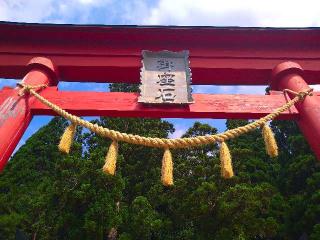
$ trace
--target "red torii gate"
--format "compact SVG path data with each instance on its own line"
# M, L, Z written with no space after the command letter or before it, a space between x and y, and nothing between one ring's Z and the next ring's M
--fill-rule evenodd
M287 101L286 96L282 93L282 89L290 89L297 92L308 89L308 84L320 84L320 29L297 29L239 28L144 26L94 26L39 24L27 24L0 22L0 78L8 78L23 79L24 83L31 85L46 84L51 86L41 91L41 95L66 110L79 116L145 117L156 118L219 118L252 119L266 115ZM77 92L59 91L57 87L58 81L140 83L141 52L144 49L156 51L165 49L173 51L189 50L193 85L271 85L271 95L245 95L193 94L195 103L187 106L145 106L137 101L138 95L134 93L104 92ZM34 115L56 115L51 109L45 106L31 96L18 96L19 88L4 87L0 92L0 171L4 168L13 151ZM318 159L320 159L320 93L315 93L288 111L281 114L278 119L296 120L298 124Z

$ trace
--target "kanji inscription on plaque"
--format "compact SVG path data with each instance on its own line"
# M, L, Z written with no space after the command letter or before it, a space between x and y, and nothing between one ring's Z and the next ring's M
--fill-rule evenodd
M165 50L163 51L155 52L144 50L142 51L143 61L142 59L141 78L140 95L138 102L153 104L184 104L193 103L190 84L191 82L191 75L188 57L189 51L173 52Z

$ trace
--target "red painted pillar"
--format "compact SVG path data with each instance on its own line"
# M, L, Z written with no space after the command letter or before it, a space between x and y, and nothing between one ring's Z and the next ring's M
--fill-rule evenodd
M35 100L35 98L27 94L23 96L18 96L19 90L22 88L16 87L9 95L7 89L5 98L0 103L0 171L2 171L15 148L29 124L32 118L30 107ZM56 72L53 64L48 58L38 57L32 59L27 66L27 73L21 82L31 85L47 84L52 86L57 84ZM5 91L1 91L5 94Z
M297 121L298 124L307 141L308 141L318 160L320 160L320 102L319 97L315 96L307 96L303 101L296 104L296 107L299 112L299 117ZM276 66L273 70L273 76L271 84L271 90L280 90L289 89L298 92L306 90L310 88L303 78L303 71L302 67L298 64L293 62L285 62ZM290 98L294 97L293 95L289 94Z

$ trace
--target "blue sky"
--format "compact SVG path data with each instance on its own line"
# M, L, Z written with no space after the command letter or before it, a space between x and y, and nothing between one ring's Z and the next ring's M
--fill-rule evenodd
M122 25L190 25L223 26L288 27L320 27L320 2L312 0L298 1L278 1L274 0L264 1L250 0L234 1L226 0L222 1L210 0L162 0L152 1L134 0L128 1L122 0L20 0L0 0L0 21L28 22L37 23L56 23ZM194 93L264 93L265 86L194 86ZM60 82L59 90L74 90L107 91L107 84L71 83ZM50 117L43 116L34 118L18 146L20 146L40 127L49 121ZM194 119L169 119L175 125L176 131L171 137L178 137L193 124ZM202 121L217 127L219 131L224 131L224 120L203 119ZM4 86L14 86L17 81L0 79L0 89Z

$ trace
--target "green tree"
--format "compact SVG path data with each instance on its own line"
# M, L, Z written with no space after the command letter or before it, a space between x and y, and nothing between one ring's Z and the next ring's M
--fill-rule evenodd
M287 121L273 121L272 126L275 133L280 149L280 155L278 159L281 165L280 174L278 185L282 193L286 197L289 207L286 213L286 220L285 224L286 228L286 235L292 239L293 239L303 236L310 236L311 232L315 236L317 227L313 227L320 222L319 214L320 210L318 206L320 202L319 194L318 190L320 186L319 164L317 162L307 143L300 132L296 123Z
M102 168L111 141L79 128L70 155L64 155L58 152L57 145L68 122L60 118L54 118L48 125L40 129L16 152L0 177L0 239L14 239L16 231L26 235L31 239L112 239L130 240L137 239L219 239L298 239L303 236L312 239L319 239L320 206L320 169L306 142L300 133L295 123L287 121L274 121L271 125L278 142L280 154L278 158L272 159L267 156L261 134L259 129L236 139L227 141L232 155L235 175L232 179L221 179L220 174L219 144L211 144L197 148L172 150L174 166L174 187L163 187L160 181L161 163L163 149L151 148L119 142L119 154L115 176L110 176L103 173ZM106 127L124 132L152 137L168 137L174 130L172 124L159 119L137 118L107 118L103 117L92 121ZM183 135L189 137L218 133L216 128L197 122ZM110 91L138 91L137 85L111 84ZM228 129L247 124L247 120L229 120L225 123Z
M38 226L41 221L41 217L46 208L46 204L48 200L52 187L52 183L55 173L54 169L59 160L63 157L56 149L60 137L67 122L60 118L54 118L48 125L40 129L20 148L9 162L4 171L0 176L0 239L13 239L17 229L22 229L30 235L36 235L39 231ZM75 151L76 155L80 151Z

